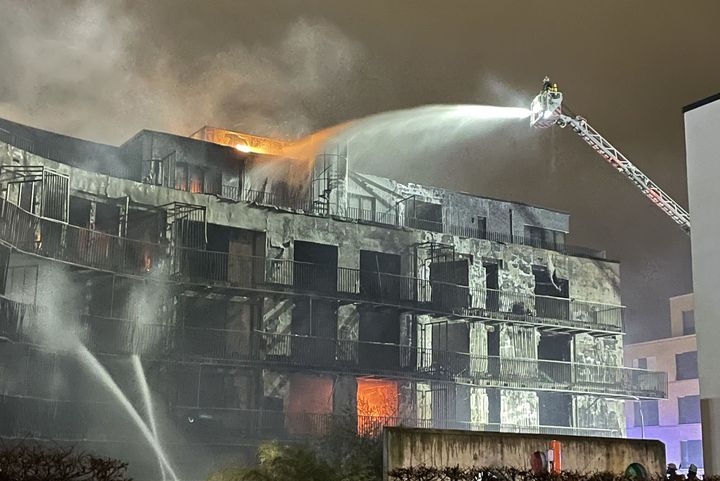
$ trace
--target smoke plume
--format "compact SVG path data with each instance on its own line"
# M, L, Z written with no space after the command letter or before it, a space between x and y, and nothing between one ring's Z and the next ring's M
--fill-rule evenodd
M146 6L117 0L42 1L0 0L4 20L0 35L0 62L4 67L0 80L0 116L52 130L109 143L121 143L143 127L188 135L205 124L287 138L301 136L319 127L315 122L331 107L325 99L341 93L344 84L349 80L362 53L357 44L325 21L312 18L300 18L288 21L279 33L252 43L231 38L212 40L212 22L235 21L238 29L250 29L249 17L230 19L217 4L214 8L182 1L155 1ZM202 36L193 36L187 20L210 15ZM188 38L203 38L202 44L188 43ZM182 11L183 22L174 14Z

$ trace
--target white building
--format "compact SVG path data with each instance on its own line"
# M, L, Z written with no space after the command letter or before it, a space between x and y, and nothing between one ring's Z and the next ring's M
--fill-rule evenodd
M697 355L693 293L670 298L671 328L671 337L628 345L625 346L625 361L627 366L668 372L668 399L627 402L626 407L627 431L628 437L635 438L660 439L666 446L666 455L668 462L674 462L681 469L687 469L692 462L702 470L703 464Z
M717 370L720 365L720 330L712 323L720 312L720 297L717 290L720 283L720 251L718 247L720 236L720 217L717 210L720 205L720 190L718 183L720 176L720 93L684 107L689 202L692 230L693 279L697 318L702 320L697 324L701 407L703 421L704 457L706 461L705 469L712 473L720 473L720 375Z

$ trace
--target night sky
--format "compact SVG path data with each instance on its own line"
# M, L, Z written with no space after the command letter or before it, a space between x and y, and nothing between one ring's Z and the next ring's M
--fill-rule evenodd
M187 134L207 124L269 135L295 136L369 114L430 104L475 103L524 107L538 91L544 74L550 75L565 94L567 105L584 117L681 204L687 206L682 106L720 91L720 64L718 60L720 3L714 0L686 2L653 0L635 1L433 1L417 0L351 1L272 0L193 2L182 0L113 1L0 0L3 23L0 33L0 116L96 141L118 144L143 127ZM559 209L571 213L571 243L606 249L610 257L622 261L623 302L628 306L627 327L630 341L669 335L667 298L691 291L690 243L687 236L569 130L533 131L523 122L457 142L446 128L428 127L426 135L436 136L439 149L401 162L379 155L358 169L368 173Z

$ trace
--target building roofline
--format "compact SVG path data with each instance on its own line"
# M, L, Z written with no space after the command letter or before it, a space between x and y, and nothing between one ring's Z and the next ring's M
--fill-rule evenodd
M470 193L462 191L451 191L451 192L489 200L508 203L528 207L544 210L559 214L570 216L569 212L555 208L551 208L534 204L518 201L504 199L488 196Z
M69 135L36 127L9 119L5 117L0 117L0 122L7 122L21 128L28 129L40 133L52 135L66 139L70 141L78 141L83 143L92 144L103 147L116 149L120 146L95 141ZM4 130L0 126L0 130ZM8 133L14 133L13 131Z
M684 106L682 110L684 114L685 113L713 102L720 100L720 92L715 94L699 100Z
M131 141L144 134L154 134L185 139L194 142L216 146L227 150L234 151L232 147L222 145L204 140L198 139L183 135L146 128L140 130L119 145L114 145L97 142L69 135L42 129L0 117L0 121L4 121L18 126L24 128L47 134L58 136L68 141L77 141L83 143L119 150ZM570 216L569 212L558 209L512 200L488 196L423 184L417 184L425 187L442 189L447 193L464 195L476 198L499 202L542 210L562 215ZM356 173L385 179L400 183L398 180L388 177L381 176L373 174L368 174L356 171ZM269 154L254 154L264 156Z
M633 343L628 343L624 345L625 350L626 349L638 346L648 346L654 344L664 343L668 343L677 340L692 338L696 338L696 334L688 334L690 335L675 336L665 337L658 339Z
M543 210L559 214L570 216L571 214L566 211L554 208L550 208L534 204L518 201L499 198L473 193L463 191L459 191L433 185L422 184L415 182L410 182L410 183L423 186L424 187L438 189L445 191L447 193L464 195L476 198L517 205ZM389 180L402 184L407 185L409 182L401 182L393 178L352 170L356 174Z
M692 291L687 293L669 297L669 300L672 301L678 299L680 299L692 297L694 296L694 291L693 293Z

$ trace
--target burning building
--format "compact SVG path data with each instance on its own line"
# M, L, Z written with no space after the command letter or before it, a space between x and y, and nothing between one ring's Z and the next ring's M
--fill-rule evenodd
M321 435L335 419L349 419L359 432L368 433L386 425L605 436L625 435L624 399L653 399L666 397L666 374L623 367L623 312L619 291L619 265L600 252L566 245L570 216L561 212L352 172L341 147L323 150L294 181L262 174L285 162L278 159L288 144L204 129L191 138L144 130L119 147L97 144L3 121L0 125L1 204L0 219L0 336L1 387L0 435L110 445L143 443L121 414L106 416L113 400L90 378L60 338L76 338L96 356L130 399L139 394L128 359L137 354L145 367L160 427L178 460L182 451L200 445L217 457L265 439L296 440Z

